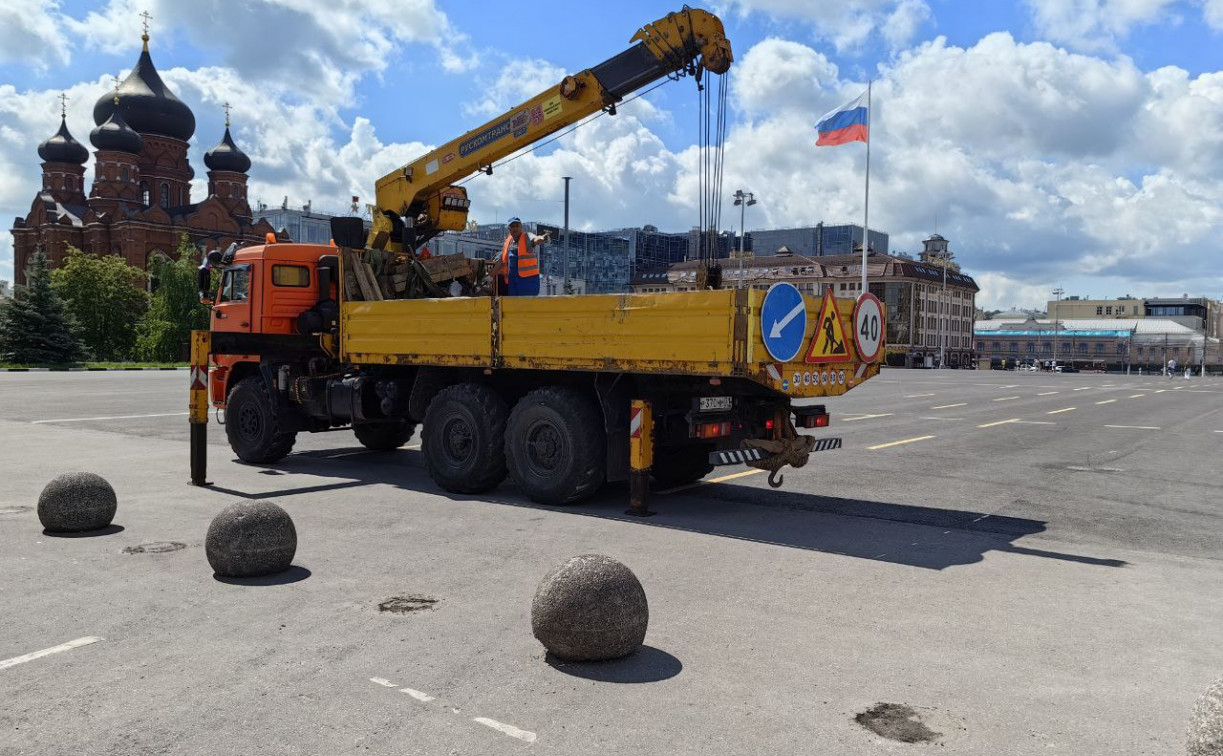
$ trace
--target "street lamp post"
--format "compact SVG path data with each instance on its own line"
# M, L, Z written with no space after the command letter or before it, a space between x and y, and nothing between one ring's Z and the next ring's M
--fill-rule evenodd
M743 288L744 284L744 252L745 222L745 207L757 204L753 193L736 190L734 196L734 205L741 207L741 230L738 254L739 279L738 288Z
M566 176L562 177L564 181L564 231L562 243L563 255L563 276L564 282L563 293L567 295L572 294L573 291L570 274L569 259L569 221L570 199L570 182L573 177Z
M1060 298L1064 293L1064 289L1057 287L1052 292L1055 297L1055 303L1053 316L1054 326L1053 349L1053 364L1056 365L1059 356L1058 347L1059 322L1057 319L1057 311Z
M940 315L945 309L946 315L945 322L940 322L940 369L946 369L946 344L950 329L950 305L947 295L946 283L947 277L947 270L951 260L955 256L948 250L944 250L940 256L943 262L942 292L940 298ZM941 316L940 321L944 320Z

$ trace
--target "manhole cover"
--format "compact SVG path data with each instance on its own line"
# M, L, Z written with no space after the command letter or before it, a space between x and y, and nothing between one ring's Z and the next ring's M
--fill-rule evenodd
M161 553L166 553L184 549L187 544L179 542L152 542L133 546L125 547L122 552L126 554Z
M29 506L10 506L8 507L0 507L0 516L7 515L11 515L23 513L31 510L33 508Z
M927 743L936 741L942 734L930 729L921 721L917 712L905 704L877 703L874 707L855 716L855 721L867 729L885 738L906 743Z
M379 604L379 611L384 612L402 614L431 609L439 601L434 598L422 595L395 596Z

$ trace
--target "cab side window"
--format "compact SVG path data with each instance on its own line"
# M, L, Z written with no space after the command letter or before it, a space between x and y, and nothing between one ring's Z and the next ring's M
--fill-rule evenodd
M231 302L243 302L248 300L250 281L250 266L238 266L226 270L222 283L218 303Z

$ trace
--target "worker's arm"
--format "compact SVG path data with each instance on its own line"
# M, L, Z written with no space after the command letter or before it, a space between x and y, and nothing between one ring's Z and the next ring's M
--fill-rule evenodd
M614 105L627 95L665 77L683 71L695 71L697 66L719 75L728 70L734 58L720 18L704 10L686 8L639 29L632 39L634 46L594 67L568 77L528 101L384 176L376 182L376 206L368 247L400 250L406 245L414 247L444 230L464 230L467 221L469 204L465 188L454 184L482 169L491 173L492 165L498 160L563 129L606 107L614 114Z

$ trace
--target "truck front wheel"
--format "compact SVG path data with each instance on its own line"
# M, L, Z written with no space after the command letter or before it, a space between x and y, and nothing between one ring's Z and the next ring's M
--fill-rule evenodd
M275 462L287 455L295 443L296 433L281 431L275 407L262 378L254 376L241 380L235 387L228 398L226 413L226 434L231 447L240 459L248 463L263 464Z
M467 494L484 492L497 486L506 476L504 445L508 410L503 400L487 386L473 383L465 383L442 389L429 403L422 432L422 448L430 477L442 488L453 493Z
M399 420L385 423L359 423L353 425L353 431L358 441L368 449L378 451L388 451L400 448L411 438L415 430L415 424L405 420Z
M592 496L604 482L606 467L606 443L603 423L598 408L584 395L569 388L549 387L530 392L516 404L510 416L506 441L507 464L512 478L529 498L539 503L553 505L572 503Z

